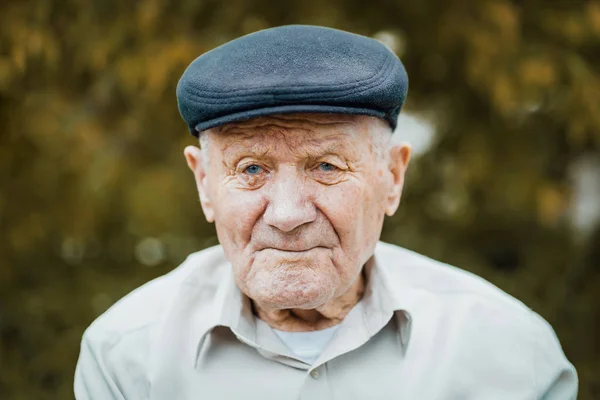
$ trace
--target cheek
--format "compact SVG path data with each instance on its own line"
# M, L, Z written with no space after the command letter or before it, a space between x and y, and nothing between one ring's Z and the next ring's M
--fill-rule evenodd
M341 185L324 188L319 200L319 207L333 226L340 238L341 249L335 253L338 264L359 264L365 262L376 243L379 239L383 222L385 207L385 192L384 183L375 170L374 174L367 179L347 182Z
M384 206L385 192L381 187L380 179L373 177L377 182L370 184L367 182L350 182L337 186L326 187L318 198L319 200L319 207L330 221L340 236L346 236L359 235L362 233L366 223L377 222L384 213Z
M319 205L321 209L330 221L342 239L353 232L357 221L363 213L363 208L365 204L365 194L364 190L356 185L341 185L337 186L327 187L323 189L323 195L318 198L322 200Z
M225 188L221 188L216 194L214 203L215 217L215 223L220 242L227 247L233 247L238 250L243 249L250 239L251 233L254 226L262 214L265 206L265 199L256 191L236 191Z

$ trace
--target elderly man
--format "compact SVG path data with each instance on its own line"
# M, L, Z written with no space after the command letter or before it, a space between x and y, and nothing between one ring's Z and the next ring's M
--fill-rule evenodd
M398 208L411 149L405 144L391 146L390 138L407 92L407 77L401 61L383 45L369 38L327 28L303 26L289 26L261 31L235 40L197 58L184 73L177 90L180 112L201 145L186 147L184 155L195 179L206 220L215 222L220 245L191 255L176 270L135 290L97 319L85 333L75 377L75 393L78 400L91 399L530 399L563 400L576 398L577 378L551 327L533 311L481 278L398 247L378 242L385 215L393 215Z

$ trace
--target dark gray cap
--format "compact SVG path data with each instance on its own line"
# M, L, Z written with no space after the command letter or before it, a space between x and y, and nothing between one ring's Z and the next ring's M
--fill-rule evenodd
M260 31L235 39L200 56L186 69L177 86L177 98L180 113L194 136L204 130L231 122L245 120L265 115L306 112L315 113L335 113L373 116L383 118L395 129L397 118L407 95L408 79L404 66L395 54L377 40L363 36L329 28L314 26L290 25Z

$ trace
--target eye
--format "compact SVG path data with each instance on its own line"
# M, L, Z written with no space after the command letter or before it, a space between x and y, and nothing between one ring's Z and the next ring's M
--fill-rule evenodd
M249 166L243 171L246 173L250 175L257 175L263 172L263 168L257 165L254 164Z
M327 185L332 185L341 182L343 179L347 170L344 166L339 166L344 164L341 162L334 164L327 162L322 161L312 165L310 171L312 178L318 182Z
M329 172L334 171L337 167L331 164L326 162L322 162L319 166L319 169L324 172Z

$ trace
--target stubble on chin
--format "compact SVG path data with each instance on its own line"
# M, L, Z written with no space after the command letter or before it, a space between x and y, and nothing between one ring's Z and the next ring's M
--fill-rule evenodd
M245 283L247 295L265 309L289 309L293 308L312 309L317 308L333 298L339 283L339 278L335 272L335 267L329 257L323 257L323 254L309 254L266 251L262 251L253 261Z

